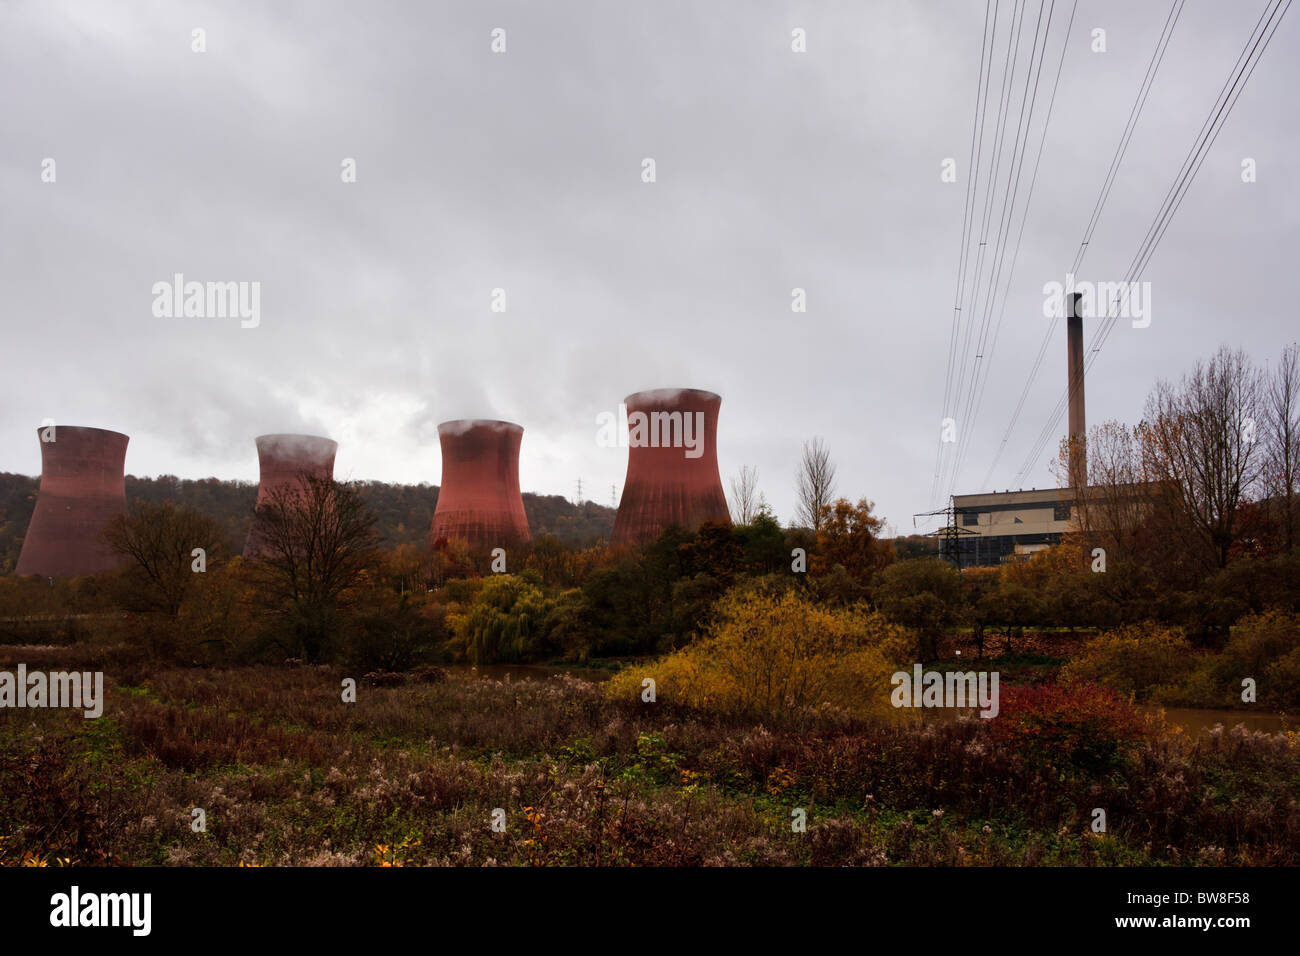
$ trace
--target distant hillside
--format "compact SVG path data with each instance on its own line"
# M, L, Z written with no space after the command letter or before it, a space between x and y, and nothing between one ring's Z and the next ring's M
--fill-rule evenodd
M243 548L258 487L252 483L214 479L186 480L167 475L154 478L126 476L127 503L142 500L153 502L169 501L190 506L223 522L234 548ZM368 504L378 517L377 527L387 548L406 543L422 546L425 542L438 496L437 485L396 485L372 481L359 483ZM523 503L534 538L549 532L569 546L585 547L610 538L615 510L589 501L578 507L560 496L523 493ZM13 573L36 499L40 479L0 472L0 574Z
M0 573L9 574L15 568L21 548L21 542L32 513L39 484L39 479L7 473L0 473Z

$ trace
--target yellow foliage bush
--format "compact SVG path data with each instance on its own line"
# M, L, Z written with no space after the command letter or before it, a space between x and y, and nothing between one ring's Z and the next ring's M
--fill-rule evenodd
M757 593L723 598L716 620L701 640L654 663L626 668L608 682L607 693L615 699L640 700L644 678L654 678L657 699L720 713L776 723L804 723L821 717L862 718L892 715L889 678L900 663L909 660L916 640L907 630L863 609L821 607L792 591L781 595Z
M1086 644L1079 656L1064 666L1061 677L1063 681L1078 680L1100 682L1125 695L1135 695L1140 701L1158 693L1162 689L1180 685L1196 667L1196 660L1190 647L1180 630L1151 622L1144 622L1101 634Z

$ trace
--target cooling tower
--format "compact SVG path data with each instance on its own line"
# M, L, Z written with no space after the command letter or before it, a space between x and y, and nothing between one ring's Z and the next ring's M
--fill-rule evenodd
M716 450L716 428L721 400L716 393L693 389L662 389L636 393L626 398L629 435L628 469L613 531L611 544L637 544L655 538L671 524L694 530L707 521L729 522L729 513L720 478Z
M432 547L441 539L464 539L476 550L508 549L529 543L531 538L521 496L519 477L519 457L523 428L510 422L486 420L462 420L441 423L438 430L442 455L442 478L429 538Z
M256 508L260 509L270 502L275 491L280 488L301 488L303 472L329 480L333 479L334 461L338 446L337 442L324 437L292 434L272 434L256 437L256 443L259 459L260 475ZM254 559L260 556L262 545L258 518L256 512L244 549L244 559Z
M125 510L124 460L129 439L126 434L90 427L57 426L38 429L42 458L42 472L37 501L15 570L18 575L75 576L110 571L122 562L103 543L100 536L107 521Z

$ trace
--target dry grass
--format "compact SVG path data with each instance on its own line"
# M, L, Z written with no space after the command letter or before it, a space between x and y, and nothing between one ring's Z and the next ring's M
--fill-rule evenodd
M1048 773L1020 759L979 721L911 726L863 725L778 734L742 721L605 698L597 687L572 679L495 681L454 674L443 682L359 687L356 704L341 700L342 670L307 666L146 671L135 664L108 672L106 711L98 721L64 711L0 710L0 859L6 862L76 860L89 864L262 865L760 865L1220 863L1295 864L1300 862L1300 742L1284 735L1204 734L1193 742L1165 736L1143 744L1122 774ZM0 661L57 669L91 660L86 649L0 648ZM1087 824L1094 806L1107 807L1112 832L1092 836ZM808 832L791 832L791 810L807 810ZM190 829L193 808L206 811L206 833ZM495 808L506 811L505 833L490 828Z

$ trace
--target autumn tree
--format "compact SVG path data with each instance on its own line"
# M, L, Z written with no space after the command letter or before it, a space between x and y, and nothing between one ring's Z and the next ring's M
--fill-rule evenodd
M1177 385L1161 380L1150 395L1140 432L1147 473L1175 492L1165 497L1177 518L1167 525L1182 537L1169 545L1186 549L1208 571L1226 566L1240 531L1240 506L1250 498L1261 472L1263 445L1258 439L1260 375L1244 353L1223 347L1206 363L1199 362Z
M856 505L844 498L839 498L833 504L824 506L817 532L818 552L815 571L826 570L838 564L859 582L865 582L894 559L894 549L886 542L881 540L880 533L884 526L884 520L873 514L874 504L865 498L859 499Z
M403 543L384 554L380 564L380 575L384 584L399 595L425 590L425 579L427 575L426 562L418 547L409 543Z
M964 617L966 604L961 574L946 561L936 558L922 558L894 563L880 572L872 593L875 604L891 620L915 630L919 637L918 660L934 660L938 655L938 642L945 630L959 624Z
M261 555L254 566L259 589L288 629L291 646L302 651L308 661L322 661L337 631L339 614L348 606L348 591L360 584L377 560L375 518L364 503L357 488L303 472L298 482L277 487L257 512L261 538Z
M101 533L112 551L130 560L124 573L128 586L128 601L142 609L157 610L176 618L199 573L223 561L228 553L224 530L220 522L189 507L178 507L170 502L154 503L136 501L128 512L114 516Z
M1000 622L999 607L996 598L999 589L998 568L989 568L975 567L966 570L962 575L965 597L969 609L968 618L971 626L972 638L976 646L977 658L983 658L985 646L984 635L985 629Z

